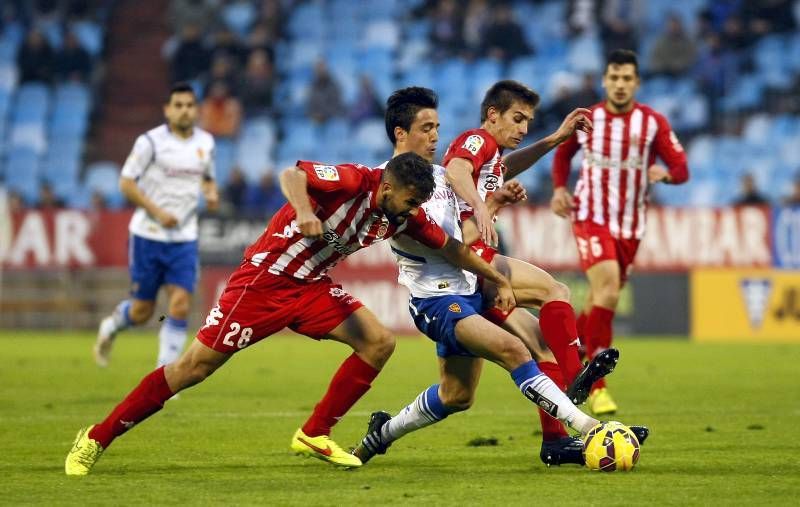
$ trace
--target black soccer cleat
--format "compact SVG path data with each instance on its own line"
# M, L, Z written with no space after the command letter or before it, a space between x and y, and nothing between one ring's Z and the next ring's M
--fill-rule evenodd
M368 426L367 432L360 442L351 453L356 456L361 460L362 464L366 464L369 460L377 454L385 454L388 448L392 444L384 444L381 437L381 428L392 418L389 413L382 411L376 411L371 414Z
M567 396L575 405L579 405L585 402L589 395L593 384L598 380L606 376L612 372L616 366L619 358L619 350L612 348L608 348L596 354L594 358L583 369L568 388L566 392Z
M636 437L640 445L644 444L645 440L648 438L650 431L648 427L639 425L631 425L629 427Z
M559 466L563 464L570 464L585 465L583 453L584 446L581 438L577 436L572 437L563 437L557 440L549 442L542 442L540 458L543 463L548 466Z

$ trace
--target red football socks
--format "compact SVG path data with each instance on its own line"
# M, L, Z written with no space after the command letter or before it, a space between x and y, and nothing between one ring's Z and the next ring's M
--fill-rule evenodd
M598 351L606 349L611 346L612 338L612 328L614 315L615 311L599 306L593 306L586 321L586 332L585 336L587 356L592 359ZM605 379L600 379L593 385L593 389L605 387Z
M104 421L94 426L89 433L89 437L99 442L104 449L108 447L114 439L127 431L135 425L161 409L163 405L173 394L166 381L164 373L164 367L160 367L143 378L139 385L118 405L112 411Z
M579 358L578 345L575 315L572 307L569 303L562 301L551 301L542 306L539 318L539 322L543 337L548 346L553 353L562 372L564 379L569 385L583 368Z
M560 438L569 436L564 426L561 422L550 415L542 409L538 409L542 431L542 438L545 442L558 440ZM539 369L555 383L562 390L566 388L560 367L556 364L551 362L538 362Z
M332 427L369 389L373 380L380 372L353 353L350 357L346 359L335 374L324 397L316 406L311 416L302 428L303 432L310 437L329 435Z

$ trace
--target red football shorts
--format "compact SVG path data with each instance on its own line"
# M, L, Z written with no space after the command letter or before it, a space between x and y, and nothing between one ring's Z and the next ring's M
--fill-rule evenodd
M573 231L576 239L580 261L582 269L586 271L597 263L607 260L616 260L620 268L620 281L624 284L627 279L640 242L638 239L630 239L614 238L607 227L589 221L573 222Z
M340 285L334 284L328 279L312 282L306 282L287 276L274 275L261 268L257 268L247 263L240 266L231 276L217 304L209 313L204 324L198 332L197 339L205 345L219 352L234 353L287 327L314 339L320 339L363 305L361 301L345 292Z

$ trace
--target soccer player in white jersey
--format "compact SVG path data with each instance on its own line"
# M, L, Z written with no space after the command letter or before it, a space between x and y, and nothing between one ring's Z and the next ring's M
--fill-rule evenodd
M603 78L606 100L589 108L595 129L590 133L578 132L557 148L552 170L554 190L550 208L560 216L572 219L581 265L587 276L590 287L588 301L578 322L579 333L585 341L587 354L589 358L612 345L612 323L620 291L626 280L645 229L646 205L650 183L681 184L689 178L686 154L665 117L646 105L636 102L635 95L640 83L636 53L628 50L615 50L609 56ZM588 402L593 412L599 415L615 413L617 406L601 378L592 389ZM583 159L574 196L566 189L571 160L579 149L583 149ZM667 167L655 164L656 155L664 161Z
M564 384L551 352L538 335L537 319L524 310L515 309L502 325L509 331L503 330L481 316L486 306L479 290L477 277L452 265L434 251L402 236L389 240L399 266L399 282L407 287L411 293L410 310L417 327L437 344L440 368L440 382L429 387L393 419L386 411L371 414L367 434L353 452L365 463L377 453L383 454L392 442L410 432L440 421L450 414L471 407L485 357L508 369L515 381L520 374L529 378L535 368L542 387ZM434 158L438 137L437 96L431 89L410 87L396 91L388 100L385 117L387 134L395 147L394 156L411 151L429 160ZM558 388L544 395L530 393L518 382L524 394L546 409L542 414L543 443L540 457L545 464L583 463L581 440L569 436L555 417L559 416L579 429L577 410ZM422 205L427 215L455 238L462 239L460 214L455 194L446 181L444 167L434 165L435 187L432 198ZM524 190L517 182L509 182L486 201L492 214L501 206L524 198ZM464 225L464 244L470 244L478 240L478 231L473 219ZM642 441L648 436L646 428L635 427Z
M164 109L165 123L139 136L121 171L120 188L123 194L136 208L129 225L129 264L132 287L130 297L120 302L112 313L101 321L94 349L95 360L102 368L108 365L114 339L121 330L147 322L153 314L158 291L163 285L169 299L167 316L160 329L157 366L163 366L178 358L186 340L188 315L197 277L198 263L198 224L197 216L201 192L209 210L216 210L218 203L218 192L215 180L214 161L214 140L211 134L195 126L197 115L196 97L190 85L181 83L172 86Z

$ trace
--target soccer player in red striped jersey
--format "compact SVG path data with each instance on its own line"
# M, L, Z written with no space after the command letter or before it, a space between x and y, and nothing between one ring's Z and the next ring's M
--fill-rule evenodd
M571 217L582 268L586 273L590 286L589 299L579 322L589 358L611 346L612 340L612 323L621 288L625 282L644 232L649 185L657 183L680 184L686 182L689 176L685 152L665 117L646 105L636 102L635 95L640 83L636 53L628 50L615 50L609 56L603 78L606 100L589 108L594 128L592 132L577 132L557 148L552 170L554 192L550 206L558 216ZM602 378L594 387L589 399L590 408L599 415L615 413L617 407ZM583 148L583 159L574 195L566 189L572 157ZM656 156L666 163L666 167L655 164Z
M509 280L458 240L452 239L419 208L435 190L431 164L413 152L394 157L383 170L352 164L336 166L303 161L281 173L281 188L288 201L271 220L264 233L245 252L243 262L230 278L216 306L210 312L192 344L178 360L150 373L101 423L80 430L64 466L67 475L86 475L113 440L160 409L173 395L206 379L235 353L287 327L316 340L329 339L347 344L355 351L337 370L326 393L304 425L293 434L291 450L345 467L361 467L361 460L345 451L329 438L332 427L367 390L394 350L395 339L375 315L328 277L327 272L347 255L402 233L437 251L451 263L490 279L502 288L493 302L509 312L515 304Z
M509 80L496 82L488 91L481 104L482 127L464 132L450 144L443 161L448 181L459 198L462 220L474 216L482 239L471 246L485 259L510 278L518 306L540 308L539 323L543 337L556 359L564 379L569 386L568 394L573 403L579 404L584 402L591 389L591 378L609 374L616 364L618 351L611 349L597 356L586 369L579 360L579 342L574 311L570 303L569 289L543 270L526 262L497 254L495 247L497 238L485 200L503 184L504 179L509 179L529 168L546 153L571 136L577 130L591 132L591 123L586 116L588 110L579 108L571 112L554 133L524 148L515 150L524 137L539 101L539 96L524 84ZM504 326L508 315L491 308L483 315L492 322ZM493 287L488 281L484 286L484 295L491 295ZM504 156L504 150L516 151Z

